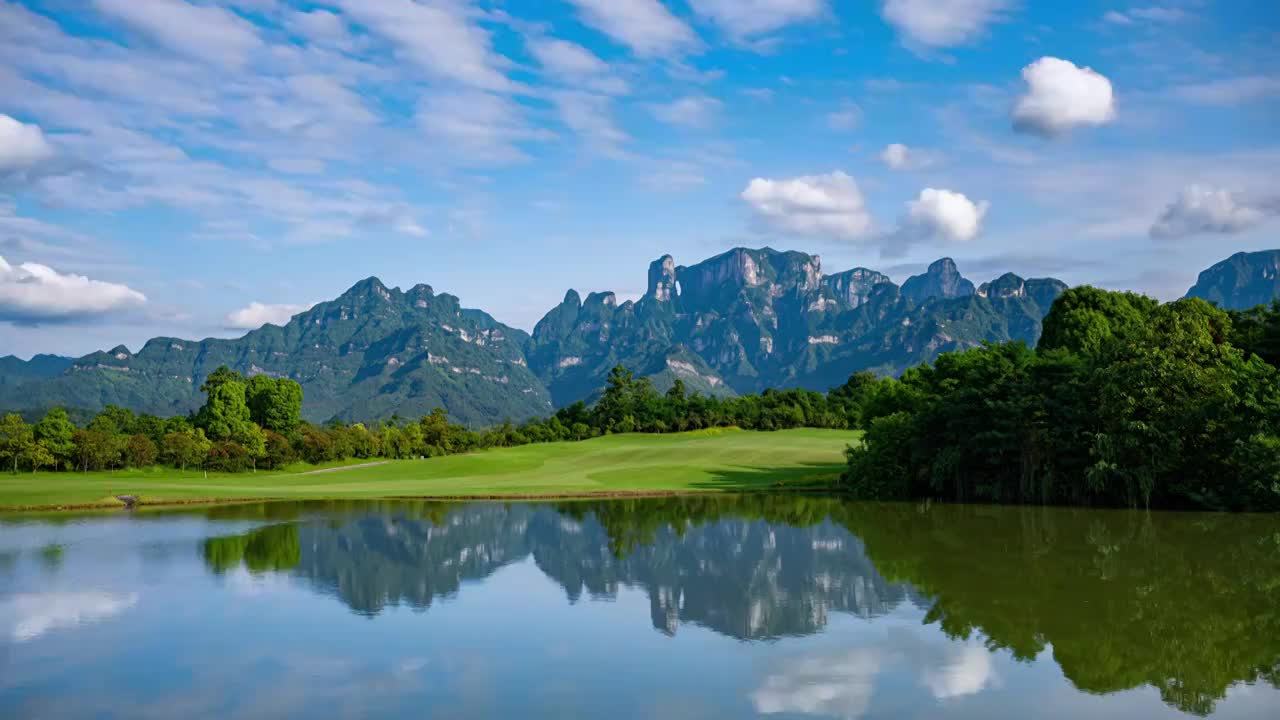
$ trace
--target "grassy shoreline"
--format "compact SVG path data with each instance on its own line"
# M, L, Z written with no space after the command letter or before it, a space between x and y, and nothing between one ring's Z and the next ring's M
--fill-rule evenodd
M0 476L0 512L110 509L124 506L114 495L135 495L143 506L181 505L284 500L393 499L468 500L521 500L655 496L814 489L829 483L844 468L844 446L858 441L860 432L804 429L772 432L733 430L661 435L616 435L580 442L539 444L422 460L400 460L371 465L359 460L316 468L291 467L278 472L205 475L197 471L155 470L88 473L43 473Z

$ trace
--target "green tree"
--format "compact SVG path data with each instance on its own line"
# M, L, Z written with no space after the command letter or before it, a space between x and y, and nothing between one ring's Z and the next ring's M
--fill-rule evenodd
M6 466L11 466L14 473L18 472L19 461L30 451L30 447L34 444L34 435L31 427L27 425L18 413L10 413L0 419L0 460L3 460Z
M129 437L125 450L125 454L128 459L129 465L135 468L142 468L150 466L156 462L158 455L158 449L156 445L146 434L136 434Z
M273 378L259 374L249 379L246 388L246 402L250 410L251 419L261 427L279 433L286 434L296 429L300 421L303 393L301 385L288 378Z
M213 389L227 382L236 382L243 385L246 381L243 375L230 369L227 366L223 365L215 369L207 378L200 388L201 392L208 393Z
M208 453L211 444L204 435L202 430L188 430L180 432L170 432L165 435L161 447L161 455L165 461L184 471L189 466L201 465Z
M204 430L207 437L215 442L232 440L237 437L249 433L252 423L250 411L246 402L245 384L235 380L222 380L215 384L206 383L208 396L206 402L197 414L196 425Z
M68 418L66 411L60 408L56 408L49 411L33 428L36 444L45 450L50 460L40 463L44 465L55 465L71 462L75 451L73 440L75 427ZM45 461L45 456L41 454L40 459Z

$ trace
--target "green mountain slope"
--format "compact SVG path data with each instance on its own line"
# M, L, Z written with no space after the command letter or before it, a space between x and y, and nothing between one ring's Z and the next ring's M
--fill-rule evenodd
M201 404L200 381L221 364L244 373L290 377L303 385L305 396L303 415L314 422L336 417L353 420L387 417L395 413L413 417L443 406L461 423L487 424L504 418L521 419L550 412L549 396L540 381L527 369L522 349L528 335L501 324L485 313L461 309L455 296L434 293L428 285L417 285L406 293L370 278L360 282L338 298L301 313L284 326L267 325L238 339L190 341L173 338L154 338L135 354L123 346L81 357L61 376L23 385L22 392L0 394L0 405L25 407L61 404L95 409L109 403L163 415L186 412Z
M1280 298L1280 249L1248 253L1239 252L1201 272L1196 283L1187 293L1185 297L1199 297L1215 303L1225 309L1245 309Z
M557 406L589 397L602 386L609 368L620 362L651 378L661 390L678 377L689 387L712 393L753 393L769 387L802 387L824 390L865 368L890 375L946 351L976 346L982 342L1021 339L1033 344L1038 337L1041 319L1066 284L1050 279L1024 280L1011 273L976 289L946 257L899 288L882 274L863 268L823 276L819 258L801 253L738 248L690 267L677 266L669 255L650 265L647 292L639 301L619 304L611 293L595 293L582 302L573 291L537 325L527 349L531 369L546 383Z

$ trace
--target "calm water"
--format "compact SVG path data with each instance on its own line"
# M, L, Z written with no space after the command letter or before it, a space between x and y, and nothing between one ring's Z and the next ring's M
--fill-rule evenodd
M434 717L789 718L1036 718L1280 717L1280 517L869 505L808 498L759 497L559 504L270 504L166 514L128 513L70 518L0 518L0 718L158 718L426 716Z

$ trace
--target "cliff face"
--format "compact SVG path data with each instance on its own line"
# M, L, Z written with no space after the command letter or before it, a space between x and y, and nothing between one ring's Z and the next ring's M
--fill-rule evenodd
M933 263L926 273L908 279L900 289L881 273L863 268L823 276L820 258L802 253L738 248L692 266L677 266L669 255L650 264L647 293L637 302L577 316L561 305L536 326L528 349L531 367L548 385L557 406L588 397L601 386L609 369L619 362L650 376L661 390L678 378L706 393L754 393L769 387L797 386L825 390L863 368L893 374L944 351L975 346L981 342L1020 339L1034 344L1042 317L1066 285L1056 280L1025 280L1009 274L983 287L989 291L979 294L948 257Z
M594 400L613 365L623 364L664 390L678 379L690 390L710 395L753 393L770 387L827 390L861 369L892 375L944 352L1013 339L1035 344L1045 314L1067 285L1052 278L1025 279L1009 272L976 288L947 257L898 286L883 274L863 267L825 275L819 257L798 252L737 248L687 267L666 254L648 265L646 292L638 301L620 302L614 293L598 292L583 297L572 290L540 320L531 335L503 325L482 311L461 308L457 298L420 284L404 292L368 277L334 300L317 305L281 327L267 325L236 340L155 338L135 353L122 346L76 359L0 360L0 407L15 409L64 405L94 410L110 403L159 414L185 413L200 404L199 382L219 365L298 380L305 387L304 415L310 420L372 420L398 413L409 417L443 406L458 421L479 425L540 415L578 400ZM1236 255L1204 272L1192 293L1230 307L1248 307L1280 296L1280 251Z
M1280 249L1248 253L1237 253L1201 272L1195 285L1187 292L1186 297L1199 297L1215 303L1225 309L1245 309L1261 304L1269 303L1280 296Z

